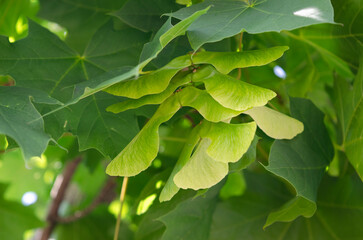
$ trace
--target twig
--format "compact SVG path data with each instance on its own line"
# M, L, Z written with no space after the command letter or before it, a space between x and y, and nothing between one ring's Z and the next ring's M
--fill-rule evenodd
M108 201L113 199L114 195L109 193L112 193L115 187L116 183L113 177L109 177L108 181L106 183L98 195L89 206L84 209L80 211L77 211L74 215L66 217L59 217L58 215L57 222L62 223L69 223L77 220L86 216L90 213L100 204L104 202L108 202ZM110 195L112 195L111 199Z
M196 125L194 121L194 120L190 115L186 114L187 115L184 115L185 120L186 119L191 123L192 127L195 127Z
M122 185L120 196L120 209L118 215L117 221L115 229L114 238L114 240L117 240L118 238L120 225L121 219L121 215L123 207L124 201L125 196L127 187L128 179L128 177L124 177L124 179Z
M43 240L48 240L51 235L51 234L57 223L58 216L58 212L60 205L64 198L66 190L76 169L78 165L81 161L82 159L81 157L77 157L77 158L67 164L67 165L62 176L61 182L59 186L59 188L51 204L51 206L47 216L47 219L48 225L43 231L40 239Z
M244 76L246 80L247 83L251 83L249 72L248 68L244 68L243 70Z

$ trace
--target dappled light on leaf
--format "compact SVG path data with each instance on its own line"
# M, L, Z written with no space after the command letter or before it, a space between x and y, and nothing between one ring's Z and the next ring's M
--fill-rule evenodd
M294 12L293 14L297 16L305 17L306 18L311 18L319 21L323 21L324 19L322 17L322 13L319 9L315 8L305 8Z

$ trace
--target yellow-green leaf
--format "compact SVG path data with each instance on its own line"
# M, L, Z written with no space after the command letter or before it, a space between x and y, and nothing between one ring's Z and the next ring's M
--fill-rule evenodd
M3 151L5 151L6 150L8 146L8 142L6 136L4 134L0 134L0 152Z
M195 147L200 139L199 133L201 125L197 125L192 131L189 136L187 141L184 146L180 154L177 162L164 187L161 192L159 198L160 202L167 201L168 201L179 191L179 187L175 185L174 180L173 180L175 176L183 167L189 160L192 153Z
M214 185L223 179L228 173L228 163L218 162L211 158L207 153L207 149L211 143L211 140L207 138L203 138L194 153L190 159L180 171L175 175L174 180L175 183L179 188L186 189L190 188L195 190L208 188Z
M168 120L179 110L180 106L176 98L175 97L171 97L162 104L160 106L153 116L137 135L112 161L107 167L106 173L112 176L134 176L148 168L157 155L159 150L159 126L164 122Z
M276 139L291 139L304 130L303 124L299 121L295 119L276 111L266 107L262 106L263 107L256 107L248 110L243 113L250 115L254 120L257 124L259 128L263 131L269 136Z
M223 122L216 123L212 123L205 121L201 132L201 137L210 139L211 143L207 149L206 152L210 157L216 161L225 163L234 162L238 161L248 149L254 137L256 128L256 124L254 122L239 124L231 124Z
M187 188L192 188L194 187L189 187L191 182L200 182L199 177L206 180L200 184L202 184L211 186L216 184L228 173L223 170L228 162L235 162L239 160L248 149L254 137L256 126L255 122L239 124L229 124L224 122L214 123L206 121L194 128L186 143L174 168L160 195L160 201L169 201L179 190L179 188L174 181L176 175L182 170L181 176L186 175L191 178L186 182L181 183L182 179L179 179L179 183ZM201 142L192 157L191 156L194 149L198 142L202 138ZM214 174L214 172L219 173L215 176L209 176L209 174ZM219 168L222 167L222 172L214 168ZM196 186L193 189L205 188ZM197 164L199 168L193 169ZM194 173L189 171L198 171Z
M223 106L237 111L244 111L253 107L262 106L266 104L270 100L276 96L276 95L273 91L249 84L224 74L222 74L217 71L211 66L207 66L197 71L193 76L193 81L198 82L203 82L205 85L206 91L219 103Z
M165 90L169 84L170 81L177 72L182 69L191 65L190 56L186 55L174 59L169 63L162 68L150 73L131 80L120 82L104 90L107 92L114 95L118 96L122 96L135 99L139 98L146 95L159 93Z
M155 104L159 104L166 100L178 87L191 81L191 74L182 74L174 77L171 81L168 87L162 92L157 94L147 95L142 97L138 99L128 99L119 103L114 104L108 107L106 110L115 113L119 113L127 110L132 109L138 108L145 105Z
M155 58L166 45L174 39L179 36L184 35L189 26L197 19L204 14L209 10L210 6L205 8L195 12L193 14L179 22L174 26L172 26L170 17L167 21L160 29L156 34L153 40L149 43L145 44L140 57L140 62L138 67L142 70L151 60Z
M209 121L213 122L217 122L225 120L237 116L242 112L229 109L224 107L212 98L206 91L202 90L192 87L187 87L180 91L177 95L182 106L187 106L195 108L203 117Z
M198 64L210 64L214 66L218 71L224 74L228 74L230 72L234 69L238 68L242 68L254 66L260 66L265 65L281 57L285 51L290 48L286 46L279 46L266 49L238 52L199 52L194 55L193 59L193 63Z

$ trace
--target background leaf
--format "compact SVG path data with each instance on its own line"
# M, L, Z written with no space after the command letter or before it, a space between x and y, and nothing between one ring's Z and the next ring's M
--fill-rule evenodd
M0 70L1 74L10 74L15 80L17 86L36 87L46 92L51 96L63 102L68 101L73 95L73 90L76 84L83 81L131 62L137 63L137 58L143 44L147 39L147 35L131 29L126 29L119 31L115 31L110 23L103 26L89 43L84 56L80 56L54 35L47 30L31 22L28 37L13 44L11 48L7 48L10 44L3 38L4 44L0 46L3 50L0 59L1 65ZM96 148L104 154L110 156L115 156L120 148L124 147L137 132L138 128L136 124L132 113L115 115L106 112L104 107L118 101L115 97L108 96L104 93L96 95L60 112L54 117L45 118L46 129L54 138L58 138L65 131L69 131L79 136L79 142L81 149ZM111 144L98 145L99 142L111 141ZM116 121L123 122L114 126L108 124ZM42 112L49 111L49 107L45 107ZM40 114L32 120L39 119ZM28 72L33 72L30 77ZM124 38L127 34L128 38Z
M0 187L0 230L1 228L0 235L1 239L8 240L6 239L19 240L23 239L23 235L24 231L34 228L41 227L42 223L33 213L32 209L27 208L16 202L12 202L4 200L3 196L6 188L4 184L1 184Z
M151 0L147 1L139 0L128 0L124 6L119 10L112 13L112 14L131 26L146 32L149 31L157 31L162 25L164 21L161 16L165 13L169 13L175 11L181 7L173 0Z
M295 187L298 196L302 197L309 201L314 202L316 201L318 187L326 169L333 157L334 152L333 147L323 121L323 115L310 101L302 99L292 98L290 102L292 116L303 122L305 127L304 132L292 140L288 141L284 140L275 141L271 148L269 159L269 165L265 168L269 171L285 179ZM294 212L297 217L300 213L300 208L297 203L290 211ZM277 217L273 220L280 221L284 219L281 214L281 218ZM302 209L305 215L306 210ZM312 207L313 203L308 205ZM301 201L297 199L296 201Z
M85 47L96 31L111 18L110 17L109 13L120 8L127 0L115 1L111 0L101 1L97 0L93 1L81 0L71 1L63 0L59 1L55 0L40 0L40 10L38 15L43 18L59 24L67 29L66 41L69 45L80 53L84 51Z
M24 158L28 160L32 157L41 155L51 139L44 131L44 124L40 114L34 106L32 102L33 101L40 103L53 104L60 104L57 100L51 98L46 94L41 91L18 87L0 87L0 95L3 97L0 105L0 132L12 138L21 146Z
M181 238L206 240L209 239L209 231L210 231L213 213L217 203L217 195L220 185L217 185L207 193L205 197L201 196L187 200L178 205L174 210L159 218L165 225L166 229L161 239L179 239Z
M246 193L242 196L229 199L229 200L218 204L213 217L213 223L211 228L210 239L224 239L228 240L243 239L306 239L310 237L321 239L359 239L362 231L358 224L362 221L361 205L363 204L361 195L363 191L360 181L356 178L346 177L342 179L337 179L326 177L322 182L317 203L318 205L317 211L313 217L309 219L300 217L293 222L287 223L276 223L262 231L262 227L269 212L291 196L288 192L283 184L270 176L265 174L253 174L247 171L245 174L247 185Z
M353 89L352 90L346 81L337 77L334 88L335 92L337 113L341 126L343 138L343 147L351 163L356 170L358 174L363 181L363 161L362 157L363 153L363 137L362 139L363 131L362 121L363 117L363 66L362 61L360 67L354 83ZM361 58L363 60L363 53Z

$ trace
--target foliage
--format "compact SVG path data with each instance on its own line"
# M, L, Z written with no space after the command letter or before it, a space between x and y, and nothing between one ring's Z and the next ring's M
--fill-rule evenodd
M20 0L0 2L0 131L0 239L31 239L52 234L56 239L111 239L114 233L114 223L121 204L116 199L122 177L130 177L123 209L119 239L358 239L362 236L363 208L363 115L362 10L360 1L299 0L248 0L162 1L158 0L96 1L45 1ZM28 204L27 194L38 197Z

